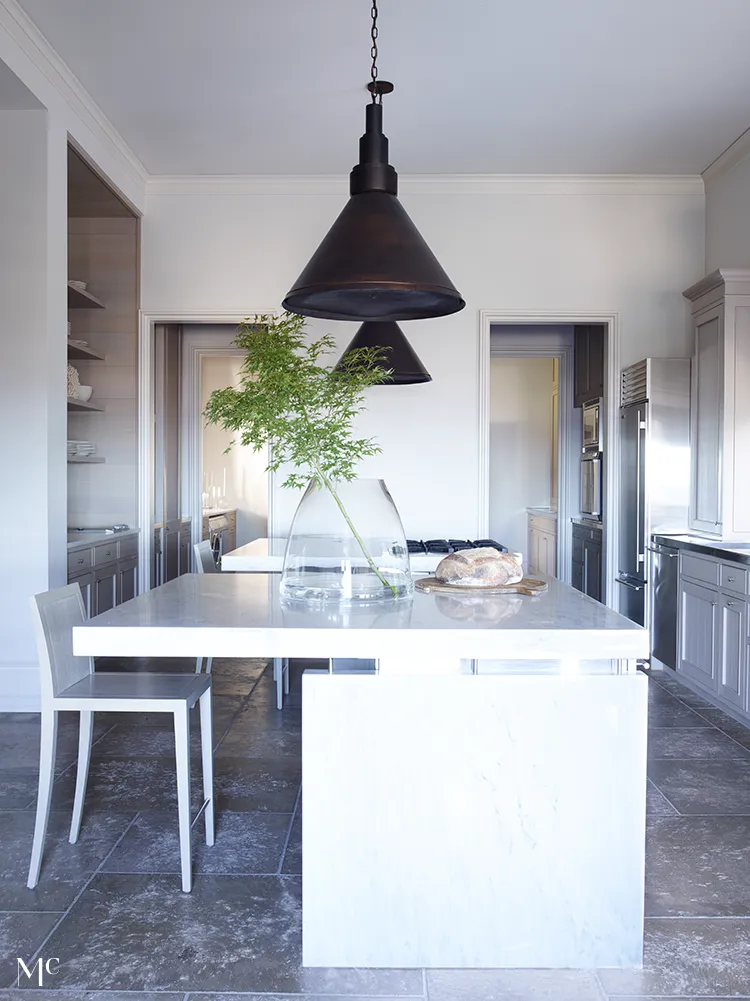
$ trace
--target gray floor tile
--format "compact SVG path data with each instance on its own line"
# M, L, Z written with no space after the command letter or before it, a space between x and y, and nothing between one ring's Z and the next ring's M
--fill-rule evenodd
M677 812L651 780L647 781L646 812L647 816L678 816Z
M68 840L72 813L53 811L50 816L40 879L36 889L30 890L26 885L33 835L35 810L12 813L0 813L0 911L63 911L69 906L83 884L96 869L124 831L132 818L130 814L114 813L85 816L79 840L72 846Z
M750 818L720 817L681 817L650 820L647 825L646 872L646 892L645 903L647 916L725 917L750 915ZM747 969L750 977L750 957Z
M158 810L177 806L175 760L166 758L136 758L92 757L86 793L86 808L91 813L118 811L135 812L142 810ZM53 792L53 808L58 809L72 809L75 776L73 770L56 781ZM191 783L194 806L198 807L202 801L200 794L200 768L194 759L191 771Z
M31 989L24 987L0 991L0 1001L19 1001L22 992L35 1001L183 1001L185 992L160 992L156 993L140 992L81 992Z
M265 670L267 665L267 660L231 660L223 659L214 661L212 669L213 676L212 687L214 694L221 696L247 696L254 688L258 680Z
M40 735L39 716L35 715L33 719L25 722L4 722L0 724L0 760L3 770L38 768L40 745ZM78 721L74 723L58 723L56 772L60 774L76 760L78 749ZM97 722L94 731L94 742L98 741L107 732L108 726Z
M415 995L352 995L308 993L302 994L245 994L198 993L188 994L187 1001L335 1001L343 996L348 1001L372 1001L373 997L377 997L377 1001L402 1001L406 998L423 998L423 994ZM140 1001L130 994L131 1001ZM91 995L86 996L88 1001ZM1 996L0 1001L4 1001Z
M273 874L278 870L291 819L291 814L218 812L216 819L216 838L214 846L206 847L204 822L200 819L193 829L193 864L195 873L214 874ZM177 814L173 812L141 813L103 867L104 871L126 873L179 873L180 867Z
M664 672L654 672L651 677L651 686L660 688L678 699L688 705L696 708L710 706L711 704L706 698L693 692L692 689L681 683L672 672L668 675Z
M705 727L705 720L694 710L676 699L666 701L659 699L649 705L648 718L649 728L676 727Z
M112 990L175 990L362 995L390 995L421 994L422 976L420 971L301 969L301 887L298 877L197 877L191 894L181 893L178 877L97 875L49 941L48 952L67 958L59 989Z
M748 996L750 980L750 921L725 919L701 920L649 919L646 923L643 970L600 970L599 975L604 989L610 996L635 995L677 997L681 996L736 997Z
M651 760L648 765L649 777L682 815L721 815L750 816L750 760L671 760Z
M271 677L267 675L261 679L253 690L249 702L249 706L263 706L276 707L276 686ZM301 709L301 691L291 691L291 689L289 694L284 696L283 708Z
M136 725L133 714L109 712L97 714L97 718L110 725L119 725L160 728L173 732L173 719L170 713L138 713ZM225 722L229 723L245 701L246 697L234 695L217 695L215 690L212 694L213 717L215 730ZM194 729L198 726L197 722L193 725Z
M217 811L266 811L291 814L294 810L301 781L301 761L297 758L286 758L280 759L260 758L216 757L215 762L215 778L214 789Z
M38 786L38 767L24 769L16 768L8 771L0 770L0 810L23 810L33 803L35 804Z
M694 758L705 759L740 758L750 759L750 752L715 727L710 727L703 729L695 727L669 727L671 728L651 729L648 733L648 757L652 759L664 758L677 759L690 759Z
M727 714L718 708L713 707L698 710L703 718L729 736L745 748L750 749L750 729Z
M234 756L239 757L301 757L301 712L285 706L281 712L273 706L256 706L251 699L249 704L239 714L223 740L217 752L218 757Z
M175 742L173 729L125 724L117 724L92 748L92 757L118 757L161 758L173 760L175 755ZM191 717L191 755L201 755L201 733L198 716L194 713ZM213 746L217 744L223 735L213 735Z
M0 913L0 984L7 987L15 983L17 972L17 958L22 958L28 963L33 955L60 918L60 914L52 913L14 913L6 914Z
M284 856L281 872L285 874L302 874L302 815L299 808L293 819L289 840Z
M601 1001L601 995L594 973L587 971L559 970L532 970L428 970L426 976L429 1001L515 1001L595 1001Z

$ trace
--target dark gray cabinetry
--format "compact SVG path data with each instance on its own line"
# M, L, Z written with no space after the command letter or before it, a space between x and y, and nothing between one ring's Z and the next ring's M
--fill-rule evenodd
M573 523L572 563L571 582L573 587L598 601L602 601L602 532L600 528L587 526Z
M104 542L71 551L68 555L68 583L79 583L87 613L91 617L106 611L136 596L138 588L138 539L134 535L121 539L113 538Z
M601 324L582 324L574 326L574 407L579 408L589 401L604 398L604 356L605 326Z

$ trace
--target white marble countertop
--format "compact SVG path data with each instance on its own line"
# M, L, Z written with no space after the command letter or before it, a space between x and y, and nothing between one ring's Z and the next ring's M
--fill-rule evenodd
M558 513L557 508L543 507L529 507L525 510L530 514L557 519Z
M260 538L227 553L222 556L221 570L245 572L281 572L284 554L287 542L286 538ZM433 573L446 554L410 554L410 564L413 572Z
M454 658L508 660L576 659L633 659L649 656L648 631L556 579L548 579L549 590L538 597L518 595L414 594L413 598L349 608L282 602L277 574L214 574L190 574L182 576L98 616L73 631L74 652L81 655L158 656L290 657L311 658Z
M90 530L68 530L67 537L68 541L67 546L68 552L84 549L103 542L111 542L140 535L139 529L135 528L121 531L113 532Z

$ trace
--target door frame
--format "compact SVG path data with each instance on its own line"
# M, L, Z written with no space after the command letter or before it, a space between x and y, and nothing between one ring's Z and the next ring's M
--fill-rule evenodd
M153 554L154 494L155 419L154 413L155 345L154 329L158 324L195 325L239 324L250 315L279 315L279 309L258 308L242 311L200 310L180 309L157 311L139 311L138 360L138 461L137 465L139 546L138 588L140 593L149 589ZM272 510L269 509L269 535L273 535Z
M491 328L493 324L524 325L566 325L599 323L605 325L607 331L605 349L605 413L606 443L603 474L605 489L603 511L606 524L603 573L605 589L604 599L607 606L614 607L615 593L614 581L618 540L619 500L617 471L619 459L619 420L620 324L619 313L557 310L533 311L479 310L478 397L479 458L478 469L478 522L480 535L485 536L489 531L490 435L490 356L554 357L556 352L542 346L535 346L521 340L498 351L491 351ZM575 457L570 450L572 420L572 349L568 363L569 379L560 378L560 430L558 438L560 444L558 494L558 573L563 581L570 583L572 532L559 530L564 518L568 524L572 515L570 500L577 490Z

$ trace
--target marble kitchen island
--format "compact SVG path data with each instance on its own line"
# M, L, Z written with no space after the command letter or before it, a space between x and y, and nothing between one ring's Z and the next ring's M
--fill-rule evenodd
M93 655L349 658L377 658L378 674L306 672L303 678L303 959L307 966L388 967L613 967L642 964L646 752L647 679L635 671L635 658L648 656L648 634L641 628L555 579L540 597L415 594L414 599L348 610L282 604L276 575L186 575L74 629L74 651Z

